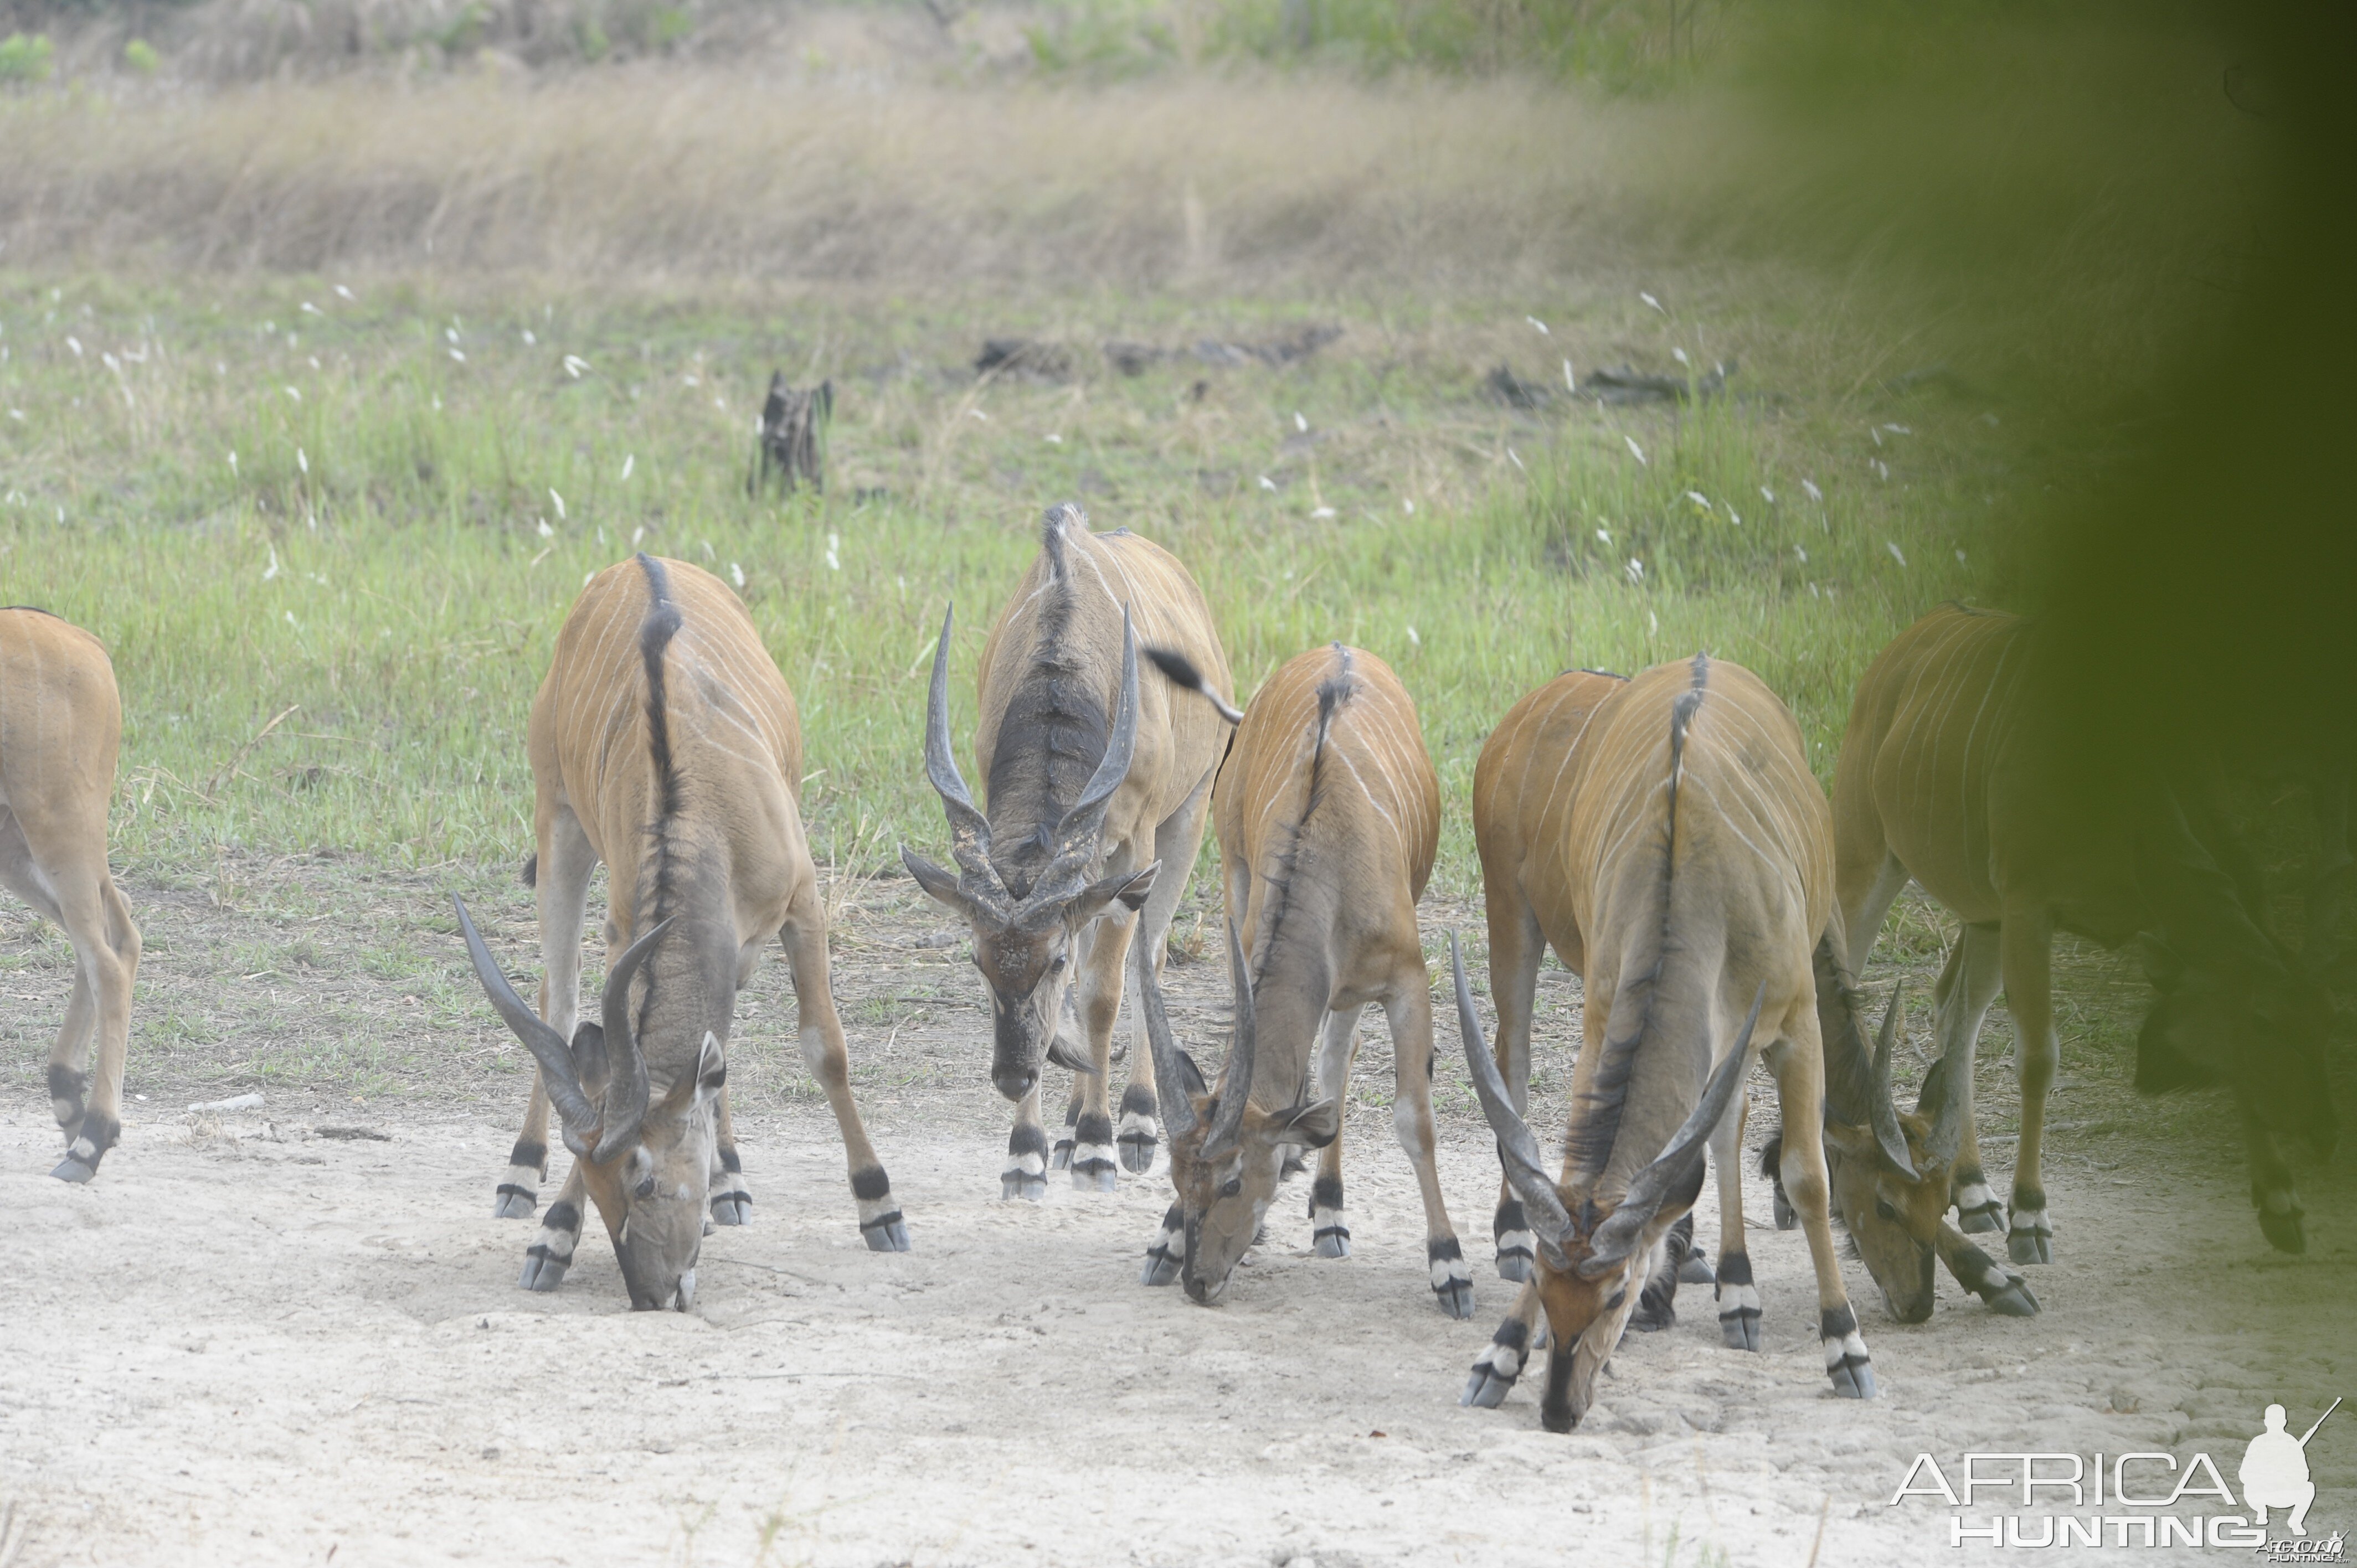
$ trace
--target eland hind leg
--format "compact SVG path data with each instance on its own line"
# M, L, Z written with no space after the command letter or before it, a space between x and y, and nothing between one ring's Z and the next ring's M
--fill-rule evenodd
M1950 1060L1951 1081L1965 1095L1963 1137L1951 1176L1951 1197L1963 1232L1979 1234L2002 1230L2003 1210L1989 1188L1978 1152L1973 1090L1979 1032L2002 983L2001 927L1995 924L1964 925L1948 957L1934 993L1936 1037L1942 1059Z
M2052 1230L2042 1178L2042 1140L2047 1101L2059 1061L2059 1040L2052 1015L2050 983L2051 922L2041 911L2008 911L2001 938L2003 981L2014 1024L2020 1096L2019 1133L2009 1213L2008 1251L2012 1262L2044 1265L2052 1262Z
M1431 1103L1434 1050L1430 994L1420 950L1410 965L1394 979L1391 993L1383 1000L1393 1036L1395 1070L1394 1132L1415 1173L1426 1222L1426 1247L1430 1287L1441 1310L1453 1319L1470 1319L1475 1309L1471 1279L1439 1184L1435 1155L1437 1138Z
M831 994L825 927L813 874L805 874L780 933L796 994L800 1044L805 1063L825 1095L843 1139L861 1235L872 1251L907 1251L910 1244L903 1216L891 1193L888 1177L868 1138L849 1087L847 1047ZM1036 1097L1027 1101L1036 1109Z
M106 863L103 796L94 811L26 819L9 805L0 803L0 881L64 929L75 952L75 978L65 1017L50 1052L48 1078L52 1105L68 1149L51 1176L74 1184L87 1183L121 1134L121 1095L126 1062L130 1000L141 952L141 937Z
M1777 1084L1782 1132L1781 1180L1808 1241L1818 1288L1820 1336L1826 1374L1838 1396L1863 1399L1875 1397L1876 1382L1869 1354L1846 1294L1830 1224L1829 1184L1822 1141L1824 1066L1813 1004L1792 1009L1781 1037L1765 1053Z

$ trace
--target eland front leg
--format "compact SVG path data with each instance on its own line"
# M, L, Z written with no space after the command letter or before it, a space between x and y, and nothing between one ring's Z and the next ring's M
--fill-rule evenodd
M813 875L802 879L780 934L796 994L800 1043L805 1063L824 1093L843 1140L861 1235L870 1251L907 1251L910 1244L903 1216L891 1193L889 1180L869 1140L850 1090L846 1043L831 994L825 929Z

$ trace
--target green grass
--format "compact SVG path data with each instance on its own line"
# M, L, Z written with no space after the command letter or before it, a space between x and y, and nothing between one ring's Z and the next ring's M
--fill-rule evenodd
M1883 406L1805 320L1730 303L1715 318L1684 318L1589 293L1492 299L883 297L854 293L584 299L520 282L453 292L380 281L339 296L331 279L162 284L0 276L0 598L47 607L96 631L112 649L127 710L115 852L136 875L221 892L240 854L337 850L401 865L519 861L530 846L523 718L567 606L587 575L642 546L735 575L802 710L816 852L858 874L943 833L918 759L929 651L945 604L958 603L957 733L971 736L973 663L990 619L1032 554L1040 510L1066 498L1172 548L1203 584L1245 694L1285 657L1333 638L1393 661L1417 699L1448 802L1439 883L1461 892L1474 882L1465 798L1481 738L1521 693L1574 664L1629 670L1704 648L1752 667L1788 698L1827 777L1856 676L1891 632L1940 598L2001 588L1984 521L2002 508L1974 405ZM1533 381L1631 357L1657 370L1708 341L1743 349L1746 396L1687 410L1508 409L1481 395L1480 376L1502 356ZM838 385L827 496L748 499L751 422L770 368ZM1100 338L1257 338L1312 320L1344 324L1341 341L1296 367L1212 369L1183 358L1125 379L1095 352ZM1014 331L1068 343L1080 374L1069 383L977 381L966 366L983 336Z

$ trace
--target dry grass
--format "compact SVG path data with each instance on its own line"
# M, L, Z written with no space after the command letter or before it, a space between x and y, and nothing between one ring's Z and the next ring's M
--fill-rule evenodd
M1061 91L787 85L754 73L649 66L533 83L489 75L413 89L393 81L265 86L207 94L41 94L0 101L0 231L9 265L530 274L571 277L1211 287L1377 280L1454 288L1566 275L1600 243L1596 221L1627 189L1650 111L1513 85L1295 81L1283 91L1203 77Z

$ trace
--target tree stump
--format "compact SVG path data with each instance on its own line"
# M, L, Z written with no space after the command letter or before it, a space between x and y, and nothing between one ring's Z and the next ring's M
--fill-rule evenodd
M754 464L748 479L748 494L759 494L776 475L782 491L789 494L804 484L821 494L824 489L823 427L832 415L832 380L806 392L787 386L782 371L774 372L762 412Z

